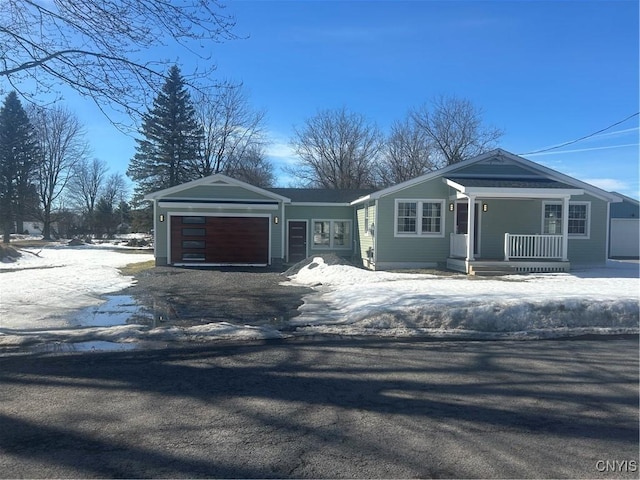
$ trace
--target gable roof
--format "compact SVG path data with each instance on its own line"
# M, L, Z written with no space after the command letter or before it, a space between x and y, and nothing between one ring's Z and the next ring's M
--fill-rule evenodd
M623 201L628 202L635 205L640 205L640 201L639 200L620 193L618 192L610 192L613 194L619 196L622 200Z
M546 188L580 189L596 197L613 202L622 201L619 196L529 160L498 148L475 157L443 168L361 197L351 203L355 204L370 200L374 200L392 194L421 183L440 177L447 177L455 181L464 178L470 181L474 178L478 180L482 179L486 181L485 186L500 188L500 182L525 182L544 179L556 182L555 186ZM486 177L482 175L466 176L464 174L456 175L456 172L472 165L493 159L497 162L505 160L516 163L531 172L531 176L516 178L503 175ZM513 185L505 188L533 188Z
M212 175L154 192L148 194L144 196L144 200L153 200L183 191L194 187L201 186L231 185L240 187L248 190L285 203L289 203L291 199L273 192L227 176L223 174L217 173Z
M268 188L267 190L274 193L288 198L295 203L326 203L349 204L364 195L367 195L375 191L374 189L331 189L309 188Z

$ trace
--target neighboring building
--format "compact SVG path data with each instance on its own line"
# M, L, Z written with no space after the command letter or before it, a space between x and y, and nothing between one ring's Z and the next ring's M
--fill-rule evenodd
M380 269L444 267L469 273L506 267L520 271L567 271L571 265L603 264L608 256L609 203L622 201L621 197L497 148L497 150L379 191L342 191L338 190L261 188L218 174L150 194L144 198L153 201L156 260L157 265L264 265L295 262L311 255L331 252L361 262L366 268Z
M610 235L609 258L640 258L640 201L613 191L613 193L622 199L621 203L611 204Z

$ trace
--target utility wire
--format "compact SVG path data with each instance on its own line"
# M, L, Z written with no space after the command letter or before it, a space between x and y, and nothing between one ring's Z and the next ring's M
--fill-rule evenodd
M556 149L561 148L565 146L570 145L594 136L603 132L613 127L623 123L632 118L636 116L640 115L640 112L637 112L625 118L602 129L577 139L570 141L554 146L521 154L518 155L530 155L545 152Z

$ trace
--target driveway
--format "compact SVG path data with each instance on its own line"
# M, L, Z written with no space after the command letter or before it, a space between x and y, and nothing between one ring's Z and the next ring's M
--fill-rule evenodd
M331 341L292 340L240 345L213 345L124 352L0 357L0 475L4 478L161 478L210 477L243 478L638 478L638 339L609 337L605 339L520 342L430 342L375 340Z
M132 296L153 313L154 326L174 325L189 326L219 321L223 321L243 325L269 325L278 329L287 329L286 321L298 314L297 309L302 303L302 296L313 291L309 288L289 285L283 286L289 279L274 268L246 268L236 267L214 268L193 268L155 267L135 274L136 284L122 293Z

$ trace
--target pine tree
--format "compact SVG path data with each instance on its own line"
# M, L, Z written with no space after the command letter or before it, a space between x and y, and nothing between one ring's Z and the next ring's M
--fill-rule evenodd
M32 183L34 173L37 166L38 152L34 129L15 92L10 92L5 99L4 103L0 110L0 218L2 218L3 242L8 244L10 234L15 222L19 231L22 230L23 220L29 206L33 207L34 191Z
M193 104L178 67L174 66L169 70L166 82L154 101L152 109L143 116L143 123L140 132L143 138L137 140L136 153L130 163L126 174L136 182L135 195L138 199L148 193L177 185L196 178L197 174L194 167L198 158L203 135L202 128L197 121Z

